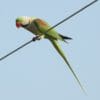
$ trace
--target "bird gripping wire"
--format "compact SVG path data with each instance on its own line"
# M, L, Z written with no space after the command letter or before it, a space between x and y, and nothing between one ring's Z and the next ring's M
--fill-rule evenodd
M49 32L51 30L64 22L68 20L82 11L90 6L98 1L99 0L95 0L91 2L80 9L66 18L59 22L55 25L48 29L45 33L45 34ZM34 37L34 38L27 42L22 45L16 49L12 51L4 56L0 58L0 62L1 61L14 53L27 45L33 42L34 41L38 40L38 37Z

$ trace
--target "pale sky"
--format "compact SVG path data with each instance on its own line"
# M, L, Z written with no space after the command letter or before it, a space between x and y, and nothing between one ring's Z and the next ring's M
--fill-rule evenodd
M74 77L73 76L68 67L63 60L58 54L51 44L48 40L43 40L32 43L27 46L4 60L0 62L0 100L100 100L100 45L100 27L99 29L100 23L99 19L100 17L100 1L93 5L71 19L69 21L65 22L57 27L56 28L57 31L62 34L74 38L68 44L61 42L61 46L69 60L69 61L76 73L84 87L88 95L87 96L83 93ZM33 16L38 17L45 20L52 25L57 23L80 8L92 1L93 0L15 0L17 1L11 0L4 0L0 2L0 24L1 28L0 29L0 55L1 57L12 50L18 47L22 44L30 40L33 36L31 33L23 29L17 29L15 25L15 19L19 16Z

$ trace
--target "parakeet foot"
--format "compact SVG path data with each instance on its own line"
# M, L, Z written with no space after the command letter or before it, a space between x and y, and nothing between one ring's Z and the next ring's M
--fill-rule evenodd
M39 36L36 36L35 38L34 36L32 40L34 41L39 40L42 38Z

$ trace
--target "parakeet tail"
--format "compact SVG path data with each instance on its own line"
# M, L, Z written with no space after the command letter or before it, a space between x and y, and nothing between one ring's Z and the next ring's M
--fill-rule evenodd
M59 34L63 39L68 40L72 40L72 38L70 37Z
M57 40L54 40L52 39L50 40L53 45L60 55L64 60L73 74L74 76L81 88L84 92L86 95L86 93L82 85L77 76L73 70L71 66L65 56Z

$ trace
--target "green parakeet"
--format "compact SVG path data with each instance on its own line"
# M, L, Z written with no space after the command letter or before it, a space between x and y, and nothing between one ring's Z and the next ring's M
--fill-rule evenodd
M35 36L39 38L37 39L41 39L44 38L50 40L50 41L58 52L68 66L71 71L79 84L82 89L84 90L77 76L70 65L66 57L65 56L65 55L60 46L58 42L58 40L60 40L66 42L65 40L69 40L73 38L71 38L66 36L64 36L60 34L56 31L54 30L56 29L53 29L49 31L46 33L46 31L50 28L52 27L48 24L48 23L41 19L33 17L21 16L23 17L18 17L16 20L16 24L17 28L21 27L31 32L35 35L37 35Z

